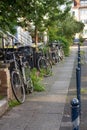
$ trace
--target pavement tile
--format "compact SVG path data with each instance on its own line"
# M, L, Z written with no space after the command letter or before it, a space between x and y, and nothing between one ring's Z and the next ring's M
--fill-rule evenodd
M63 129L64 128L69 125L70 128L70 121L66 123L65 124L66 120L63 120L62 116L63 117L64 117L65 113L64 108L65 108L65 104L67 101L67 93L70 86L72 75L74 65L77 54L77 47L71 47L71 51L70 56L65 58L63 62L62 62L57 65L53 66L53 76L46 78L44 78L43 82L46 86L46 91L44 92L39 93L35 92L27 97L27 99L24 103L19 106L17 106L11 110L6 113L1 119L0 117L0 130L59 130L61 125ZM67 118L69 114L69 113L66 112ZM71 94L70 96L72 96ZM63 114L64 111L64 115Z

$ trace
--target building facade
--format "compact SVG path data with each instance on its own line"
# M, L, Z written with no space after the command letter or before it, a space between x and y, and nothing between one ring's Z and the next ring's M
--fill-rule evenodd
M84 23L85 25L84 29L82 34L83 38L87 38L87 0L73 0L72 9L71 10L72 14L75 18L75 19Z

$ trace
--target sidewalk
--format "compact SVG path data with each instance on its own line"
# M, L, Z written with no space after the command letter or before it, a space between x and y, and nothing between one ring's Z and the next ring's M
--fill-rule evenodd
M85 61L83 65L82 63L82 71L81 84L81 122L80 129L83 130L87 130L87 40L86 43L83 49L85 53Z
M87 42L84 47L83 45L81 48L81 51L84 51L85 57L83 59L81 66L81 117L80 126L80 130L87 130L87 44L86 46ZM70 101L75 97L77 97L76 92L76 71L77 63L76 63L74 68L72 77L68 93L66 102L64 110L64 112L60 128L60 130L72 130L71 117L71 110Z
M53 76L46 78L43 81L46 86L46 90L45 92L41 92L39 93L35 92L27 97L27 98L26 102L21 105L14 108L10 111L5 114L0 120L0 130L59 130L61 125L62 117L63 119L63 114L67 96L68 90L70 86L71 81L73 72L73 68L75 64L75 60L77 56L77 47L72 47L70 56L66 58L65 59L64 61L55 66L53 66Z

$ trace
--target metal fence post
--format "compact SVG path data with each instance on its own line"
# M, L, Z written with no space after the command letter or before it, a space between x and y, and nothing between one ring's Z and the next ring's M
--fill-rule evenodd
M79 126L80 124L79 111L79 100L77 98L73 98L71 102L71 112L72 126L72 130L80 130Z
M81 114L81 75L80 68L77 67L76 70L76 81L77 93L77 98L79 101L80 109L79 110L79 114Z
M80 52L80 50L78 50L78 57L81 57Z
M79 63L81 59L80 50L80 44L78 42L78 61Z
M81 84L81 62L78 62L78 67L80 70L79 74L80 72L80 84ZM81 86L81 85L80 85L80 86Z
M78 43L78 52L80 52L80 43Z
M78 66L81 70L81 61L80 48L80 44L78 42Z
M80 73L81 71L81 57L78 57L78 68L80 68Z
M78 56L78 62L81 62L81 58L82 57Z

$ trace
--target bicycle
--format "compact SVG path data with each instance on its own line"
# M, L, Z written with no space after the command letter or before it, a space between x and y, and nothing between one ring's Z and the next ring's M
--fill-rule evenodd
M51 76L52 74L52 65L48 58L45 56L43 49L43 47L39 49L41 50L38 52L38 56L37 65L38 69L43 75L44 76Z
M62 45L57 44L56 47L58 52L59 60L60 61L62 61L64 58L64 53Z
M19 52L18 50L19 61L21 72L23 76L23 79L25 87L25 92L28 93L32 93L33 91L33 83L31 79L30 72L30 67L26 58L26 54L20 50Z
M11 42L16 41L16 42L11 44L14 46L14 45L17 46L17 53L18 59L17 57L18 61L17 62L19 63L20 69L21 72L23 77L23 81L25 88L26 93L32 93L33 91L33 85L30 74L30 65L28 64L27 57L26 52L25 54L26 48L28 46L22 45L21 47L21 43L17 40L19 39L15 38L15 36L12 36L14 35L8 33L8 34L12 39L13 41Z
M27 60L31 68L31 69L35 68L40 72L42 72L40 73L44 76L50 76L52 73L52 66L48 59L46 58L44 54L40 48L40 46L37 46L33 45L31 46L27 46L24 48L22 48L22 52L25 50ZM32 60L31 61L29 60L31 57ZM38 47L38 52L37 50Z
M2 34L1 39L2 37L2 45L3 49L2 47L3 59L4 63L10 62L9 63L13 66L15 67L11 70L13 71L10 71L10 76L12 89L14 96L18 102L23 103L25 100L25 91L23 82L21 73L20 73L17 63L16 52L15 51L11 52L12 51L8 52L8 48L5 48L5 44L7 47L9 44L9 40L7 36L7 34L6 34L1 31L0 33ZM11 56L10 57L10 59L9 59L7 55Z
M25 91L23 79L19 66L18 62L17 59L18 61L16 54L17 54L16 51L12 51L14 52L7 52L6 56L7 55L8 56L12 56L12 60L11 58L8 62L10 62L10 77L12 89L14 95L16 99L19 103L23 103L25 100Z
M58 49L56 47L56 43L53 43L49 45L49 51L50 59L53 65L57 64L59 62L59 58Z
M32 93L33 91L33 85L30 75L30 68L28 63L26 59L26 55L18 50L18 46L16 50L14 47L15 45L19 44L18 43L16 38L16 44L13 45L13 43L12 43L13 47L13 51L12 52L8 52L8 48L7 51L4 53L6 54L5 59L9 61L10 61L10 69L11 81L13 93L18 102L23 103L25 100L25 94L28 93ZM16 92L16 91L15 89L20 87L21 85L19 84L22 84L22 88L21 91L22 89L21 93L23 93L19 95L22 95L23 94L22 98L21 100L18 94L20 93ZM12 42L13 42L13 41L15 37L13 35L7 34L12 38ZM17 78L19 79L17 83ZM19 87L15 87L17 86L19 85Z

